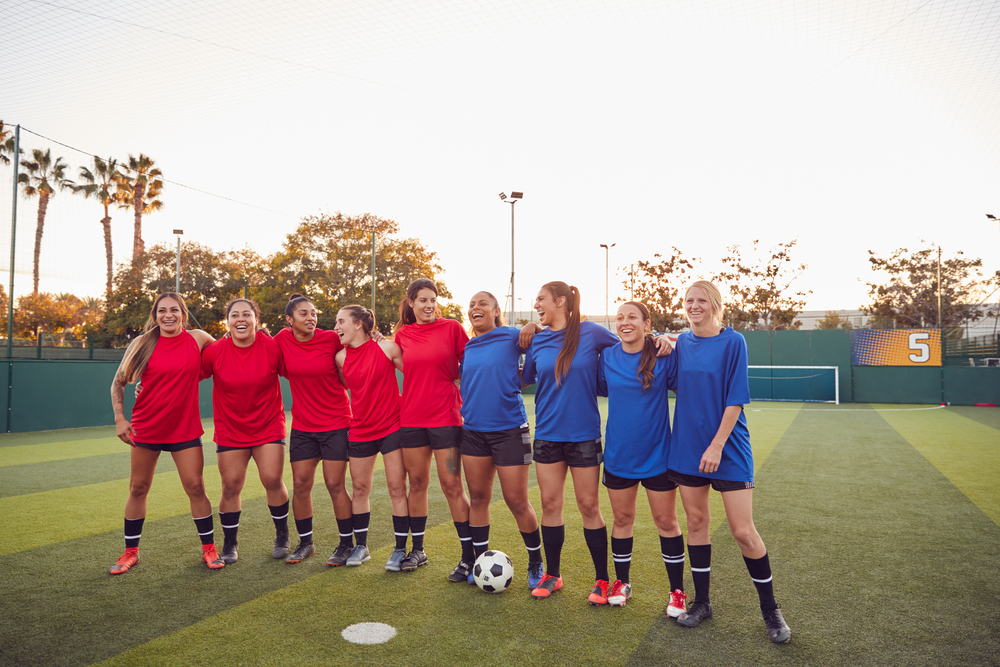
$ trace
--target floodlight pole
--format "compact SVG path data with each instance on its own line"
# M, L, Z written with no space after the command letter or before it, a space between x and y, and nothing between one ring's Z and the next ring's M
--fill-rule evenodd
M15 126L13 161L14 166L11 227L10 264L10 279L8 297L7 348L8 368L8 377L6 423L6 432L10 434L12 426L13 363L12 361L13 327L14 314L13 314L15 262L15 248L17 200L17 190L19 183L19 173L18 175L20 150L19 146L20 126Z
M177 235L176 260L175 293L180 294L180 253L181 241L180 237L183 235L183 230L174 228L173 233Z
M1000 219L991 214L986 214L986 217L995 222L1000 222Z
M614 247L617 243L613 243L609 245L605 244L600 244L600 246L606 250L606 326L610 331L609 308L609 254L610 248Z
M510 316L508 324L515 326L514 318L515 296L515 227L514 222L515 220L514 207L518 200L523 199L523 192L516 191L512 191L509 202L506 194L502 191L499 195L502 201L511 205L511 272L509 288L510 308Z

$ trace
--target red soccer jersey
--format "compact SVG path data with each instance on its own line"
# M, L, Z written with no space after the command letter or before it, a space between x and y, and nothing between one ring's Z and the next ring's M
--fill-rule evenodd
M312 338L306 342L297 341L291 329L285 328L274 337L282 352L282 366L278 372L289 380L293 398L292 408L293 428L300 431L316 433L346 428L350 425L351 407L346 391L340 382L335 360L336 353L343 347L337 334L332 331L316 329Z
M458 376L458 365L469 337L460 323L452 319L440 318L433 323L404 325L396 334L395 341L403 351L404 369L404 381L401 414L401 427L431 428L462 425L460 392L454 381Z
M356 348L347 347L343 368L345 379L351 392L352 415L348 440L354 442L367 442L382 438L398 430L400 426L400 396L394 364L376 342L370 340Z
M207 346L202 353L202 377L213 377L214 441L219 445L230 447L250 447L282 440L285 436L285 417L277 371L280 363L281 353L276 342L263 332L257 332L254 343L246 348L237 347L231 338L223 338Z
M190 333L183 331L179 335L171 337L160 336L147 365L141 375L142 390L132 411L132 426L135 432L134 441L147 444L162 444L188 442L204 434L200 417L198 384L200 380L201 355L198 343Z

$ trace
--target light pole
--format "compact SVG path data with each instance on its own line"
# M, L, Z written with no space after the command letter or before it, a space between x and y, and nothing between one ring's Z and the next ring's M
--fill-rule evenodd
M991 214L986 214L986 217L995 222L1000 222L1000 219Z
M614 247L617 243L612 243L610 246L606 244L600 244L600 246L606 250L606 326L610 331L609 308L609 277L608 279L609 271L609 254L610 248Z
M174 228L173 233L177 235L176 265L175 293L180 294L180 250L181 240L180 238L183 234L183 230Z
M510 195L510 202L504 192L499 193L499 196L502 201L511 205L511 272L509 289L510 307L510 320L514 319L515 292L514 288L515 270L515 265L514 260L515 256L514 235L514 206L518 200L523 199L523 192L516 191L512 191Z

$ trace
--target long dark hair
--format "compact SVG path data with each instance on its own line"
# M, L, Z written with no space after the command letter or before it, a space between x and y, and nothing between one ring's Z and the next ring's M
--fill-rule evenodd
M541 287L550 293L554 299L565 298L565 306L567 310L567 326L564 340L556 362L555 372L557 386L561 386L562 379L568 375L578 346L581 317L580 310L580 294L578 288L559 281L554 281L545 284Z
M373 311L360 305L353 304L342 307L341 310L347 312L353 320L361 323L365 334L369 336L375 327L375 317Z
M399 320L395 326L395 330L399 330L402 326L415 323L416 319L413 309L410 302L416 299L419 293L423 289L431 289L437 297L438 290L434 282L426 278L421 278L411 282L407 288L406 295L399 306ZM435 312L435 317L441 317L440 307L436 307Z
M154 302L140 338L130 346L124 355L121 368L127 383L132 383L138 380L148 363L160 336L160 328L156 321L156 312L159 304L163 299L172 298L180 305L182 315L181 324L181 329L187 329L189 313L185 301L178 293L168 292L159 295Z
M646 333L644 337L643 346L640 358L640 362L636 373L636 377L642 380L643 392L651 387L655 379L654 370L656 363L656 346L654 338L651 333ZM650 321L650 314L647 307L642 303L635 301L628 301L622 304L624 306L635 306L640 312L644 322Z

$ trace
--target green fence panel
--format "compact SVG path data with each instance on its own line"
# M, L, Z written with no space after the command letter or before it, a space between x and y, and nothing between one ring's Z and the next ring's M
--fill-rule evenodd
M771 332L767 331L746 331L740 332L744 337L747 343L748 351L748 361L749 365L761 365L763 366L772 365L772 349Z
M780 366L804 366L811 365L810 356L810 340L809 331L771 331L771 365Z
M945 367L943 371L944 375L945 401L955 405L968 405L985 404L1000 405L1000 367Z
M878 403L895 403L936 404L942 402L941 379L941 367L925 368L876 366L854 366L853 371L854 380L853 395L855 402Z
M836 330L814 330L810 332L810 348L811 358L810 365L819 366L837 366L839 370L839 401L843 403L852 402L853 398L851 377L852 367L852 355L850 334L847 330L840 329Z
M12 432L22 432L114 424L110 395L110 386L119 364L115 362L52 360L13 360L13 372L10 427ZM134 392L129 389L125 393L126 409L129 413L134 402Z

